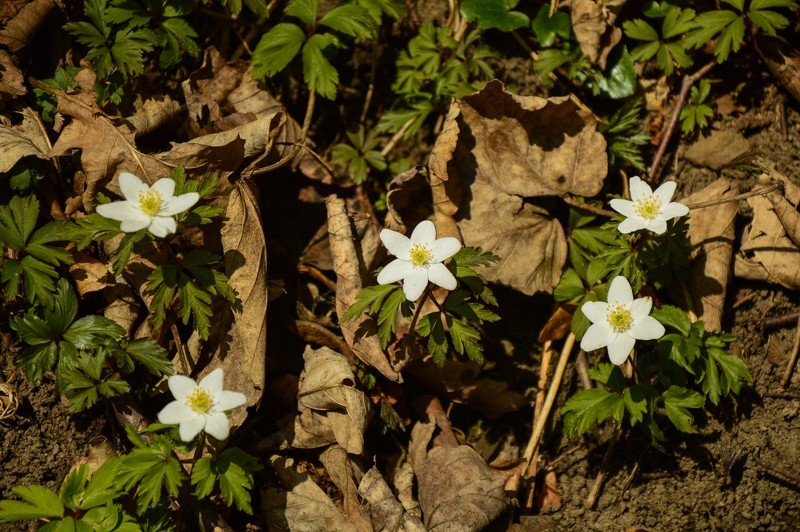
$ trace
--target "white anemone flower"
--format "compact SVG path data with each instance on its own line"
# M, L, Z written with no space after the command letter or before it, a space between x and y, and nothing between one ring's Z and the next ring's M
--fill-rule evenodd
M660 338L665 334L664 326L654 318L649 315L652 308L652 299L648 297L633 299L632 289L626 278L618 276L612 280L608 293L608 302L585 302L580 310L592 323L584 335L580 347L585 351L590 351L604 347L608 348L609 358L613 364L620 365L625 362L633 348L636 340L652 340Z
M101 216L122 222L120 228L122 232L131 233L145 228L156 237L164 237L177 231L176 222L174 216L191 208L199 199L199 195L195 192L186 193L178 196L174 195L175 181L168 178L159 179L151 187L146 184L135 175L124 171L119 177L119 185L125 200L117 201L97 206L96 211Z
M229 437L229 423L225 412L245 404L247 399L243 393L223 390L224 369L218 368L208 374L198 383L186 376L176 374L168 379L168 386L175 400L166 405L158 414L158 421L165 424L179 424L179 436L184 441L190 441L203 430L220 441Z
M379 284L383 285L402 280L404 293L409 301L415 301L421 296L429 281L448 290L454 290L457 285L456 279L443 263L460 250L461 244L456 238L450 237L436 239L436 230L433 222L425 220L418 224L409 238L398 232L387 229L381 230L380 237L387 250L397 258L386 266L379 274L377 280Z
M629 183L630 193L632 200L614 199L610 201L610 207L627 218L618 225L619 232L626 234L645 229L659 235L665 233L667 229L667 221L687 214L689 210L685 205L671 200L677 186L675 182L667 181L653 192L650 186L637 176L630 178Z

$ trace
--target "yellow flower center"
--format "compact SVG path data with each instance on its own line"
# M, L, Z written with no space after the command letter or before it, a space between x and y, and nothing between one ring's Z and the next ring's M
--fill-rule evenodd
M654 194L650 194L635 201L635 210L640 216L646 220L653 220L661 211L662 204L660 198Z
M423 244L415 244L411 246L409 253L410 257L409 262L416 268L427 266L429 262L433 257L433 253L427 245Z
M139 209L145 214L151 217L157 215L163 202L163 195L157 190L151 189L147 191L143 191L139 193Z
M198 413L203 414L208 413L211 409L213 405L213 396L203 389L198 387L194 391L186 400L186 404L193 410Z
M619 304L615 305L609 305L607 312L607 320L612 329L616 333L622 333L628 331L632 325L633 319L630 310L624 305Z

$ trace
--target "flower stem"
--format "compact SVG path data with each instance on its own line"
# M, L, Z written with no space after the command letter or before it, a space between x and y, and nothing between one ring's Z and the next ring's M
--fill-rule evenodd
M409 332L416 335L416 325L421 313L421 310L427 298L430 297L430 290L426 287L420 300L416 303L415 308L414 315L410 327ZM434 301L435 303L435 298L432 298ZM438 301L436 304L438 305Z

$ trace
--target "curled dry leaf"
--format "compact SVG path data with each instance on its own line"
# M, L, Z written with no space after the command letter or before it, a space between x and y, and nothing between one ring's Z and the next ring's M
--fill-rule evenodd
M480 530L486 527L504 512L509 503L504 491L505 475L493 472L475 450L465 444L453 448L437 447L429 448L436 426L432 423L418 422L413 429L409 447L411 460L418 482L419 501L423 514L423 521L427 530Z
M345 201L332 195L326 201L330 246L337 278L336 305L337 314L340 318L353 303L363 286L362 273L365 268L356 245L358 241L355 230L346 209ZM392 368L380 344L377 334L377 327L371 317L363 315L361 317L342 324L341 328L345 339L359 359L376 369L388 379L398 382L402 380L401 375Z
M770 36L760 32L756 35L755 42L757 51L772 73L794 97L796 101L800 102L800 52L796 46L777 36Z
M753 218L742 245L742 252L746 255L737 257L735 274L746 278L776 282L787 288L794 290L800 289L800 217L796 209L800 203L800 189L784 176L775 172L760 176L758 186L766 186L774 179L781 181L784 185L784 192L775 191L766 196L755 196L747 200L753 211Z
M359 501L357 483L363 476L363 470L341 446L333 445L321 453L320 460L331 479L343 494L343 504L344 513L360 532L372 532L373 528L370 522L369 514Z
M257 405L260 401L265 387L266 371L266 349L268 293L266 280L267 264L266 242L259 209L252 185L249 181L239 180L233 186L229 194L221 236L225 269L230 285L237 293L237 308L227 316L222 312L227 305L223 303L206 342L200 342L195 331L189 342L189 348L194 360L206 359L211 361L200 374L205 374L217 368L224 368L226 389L242 392L247 398L246 407ZM240 425L248 415L245 407L230 412L231 425ZM192 365L176 356L176 371L187 374L194 373Z
M26 94L27 90L24 84L24 78L22 72L14 63L11 55L4 50L0 50L0 102L14 98Z
M127 336L132 334L141 314L147 311L137 293L128 282L123 274L117 276L112 286L104 293L106 304L103 315L108 318L114 321L125 329Z
M560 223L545 209L528 200L535 197L571 194L594 197L600 190L607 172L606 142L597 130L594 116L581 110L565 97L548 99L511 95L499 81L492 81L482 91L455 102L431 155L431 181L437 225L441 233L442 220L454 217L466 245L478 246L499 256L502 260L485 269L487 279L504 284L529 295L542 291L550 293L559 280L567 252L566 238Z
M418 166L397 175L390 183L386 198L386 202L388 211L385 222L386 228L405 234L422 221L429 219L432 214L431 193L430 185L424 167Z
M739 203L735 201L693 210L689 219L688 237L692 247L690 261L690 273L687 294L691 295L693 305L698 317L703 319L706 330L714 332L721 330L722 316L727 285L729 279L735 234L735 221ZM681 201L686 204L731 197L739 193L739 186L724 178L721 178L702 190Z
M619 43L622 37L622 31L613 25L618 13L621 9L626 0L612 0L607 2L603 0L570 0L570 10L572 27L582 52L591 62L598 65L601 69L605 69L608 56L613 48Z
M390 487L377 468L373 467L363 477L358 487L358 493L369 503L372 523L375 530L393 532L422 532L426 530L418 517L406 511L402 504L396 498Z
M347 360L344 356L325 347L315 350L307 345L304 355L305 365L298 391L298 408L301 414L295 426L296 433L301 430L323 435L323 440L331 440L324 434L331 433L335 441L349 453L357 455L363 453L364 433L368 420L370 404L366 395L355 387L356 380ZM312 418L301 418L304 411L313 411L316 415ZM302 422L313 418L315 423L313 427L304 426Z
M75 282L79 295L83 296L88 293L95 292L111 286L115 283L115 277L109 270L106 264L93 257L89 254L81 251L72 251L75 262L69 266L69 274Z
M33 156L43 159L47 159L50 146L46 131L37 113L29 108L24 108L21 112L23 119L19 125L13 126L0 124L0 151L3 155L0 159L0 173L5 173L12 169L19 160L27 156Z
M141 109L132 116L126 119L129 124L137 137L154 131L174 118L180 111L180 104L169 97L169 95L159 99L152 98L145 101Z
M35 35L50 11L58 5L55 0L34 0L23 7L0 31L0 45L7 47L12 52L18 52L24 48L33 41Z
M316 532L322 530L337 532L358 532L358 528L341 513L331 499L314 481L308 474L297 470L293 459L273 455L270 459L270 464L286 489L271 487L262 492L262 510L270 530L290 530L294 532Z

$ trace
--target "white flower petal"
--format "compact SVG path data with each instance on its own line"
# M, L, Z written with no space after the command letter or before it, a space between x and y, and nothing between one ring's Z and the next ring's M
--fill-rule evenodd
M607 300L609 304L615 305L619 304L630 305L633 299L632 289L627 279L622 276L618 276L613 279L609 288Z
M623 364L628 357L635 344L635 339L627 334L619 334L607 347L610 359L613 364L618 365Z
M593 302L586 302L581 306L581 310L586 317L593 323L599 323L607 321L607 311L608 303L599 301Z
M662 337L665 333L665 329L663 325L654 318L650 316L646 316L638 320L636 320L628 333L631 337L640 340L654 340Z
M163 238L170 234L175 233L177 228L176 222L174 218L161 216L154 216L152 219L148 227L148 231L157 237Z
M159 412L157 416L160 423L169 424L180 424L185 419L192 414L191 408L183 402L175 400L169 403Z
M127 233L132 233L148 227L152 223L152 219L148 216L138 211L135 216L124 219L120 225L120 230Z
M613 199L609 202L612 209L626 217L626 218L638 216L633 202L628 200L622 199Z
M192 415L186 418L180 423L179 430L179 435L182 441L191 441L203 429L206 424L206 416L198 414L192 411Z
M405 278L414 271L414 267L408 262L398 258L394 260L382 269L377 278L377 282L382 285L390 284L396 282Z
M403 289L407 299L410 301L417 301L425 289L428 283L428 276L427 271L420 269L414 269L403 279Z
M174 195L175 186L176 184L174 180L169 178L161 178L154 183L150 188L152 190L156 190L162 195L162 199L172 198Z
M122 172L118 178L118 183L123 196L128 200L137 201L140 193L148 190L149 188L142 180L133 174L128 172Z
M426 244L430 246L436 241L436 232L435 225L430 220L424 220L416 226L411 235L410 240L412 244Z
M229 434L229 424L227 416L224 413L218 412L206 416L205 421L205 426L204 428L205 432L219 440L224 440L228 438Z
M245 394L238 392L223 390L215 393L214 400L214 410L222 412L231 410L245 404L247 400Z
M672 202L664 206L661 211L661 216L660 214L659 219L664 220L668 220L672 219L676 217L681 217L686 215L689 211L688 207L680 203L676 202Z
M632 302L630 309L632 317L635 319L649 315L651 311L653 302L651 297L645 297L637 299Z
M430 264L428 271L428 279L433 283L448 290L454 290L457 285L457 280L444 264L440 263Z
M451 237L447 237L436 240L431 246L433 254L432 262L442 262L456 254L462 247L461 243L458 239Z
M619 233L628 234L640 230L644 229L648 226L648 222L640 217L637 216L633 217L629 217L624 220L619 224L618 229Z
M197 386L194 380L184 375L172 375L168 381L168 386L174 398L180 402L185 402L188 397L192 394Z
M193 192L182 194L182 195L165 199L158 213L161 216L173 216L183 212L191 208L200 199L199 194ZM173 182L169 178L168 181Z
M678 183L671 181L666 181L660 186L655 190L654 194L661 200L661 204L664 205L669 204L675 192Z
M201 379L197 386L213 394L223 391L224 376L224 372L222 368L216 368Z
M650 195L652 191L651 187L644 181L637 176L634 176L629 179L629 186L631 198L634 202L640 198Z
M609 345L614 339L616 335L611 329L607 322L600 322L592 325L588 328L581 341L580 346L584 351L592 351Z
M647 229L652 232L656 234L660 235L665 233L667 229L667 225L666 221L658 220L657 219L649 222Z
M388 229L383 229L380 234L380 238L384 245L390 253L400 259L407 261L410 259L409 250L410 252L411 243L410 239L398 232Z
M116 201L107 204L97 205L95 211L102 216L113 220L122 221L131 218L144 216L139 209L137 209L130 201Z

